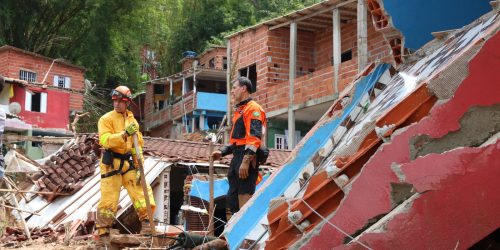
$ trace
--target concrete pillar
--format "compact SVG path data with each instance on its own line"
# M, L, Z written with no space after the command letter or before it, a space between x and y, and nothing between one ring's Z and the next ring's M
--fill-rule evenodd
M366 4L365 0L358 0L357 9L357 34L358 56L358 73L367 66L368 57L367 36L367 11Z
M334 92L338 97L339 89L339 78L341 59L341 41L340 12L338 8L334 8L332 14L332 22L333 34L332 38L333 38L332 44L333 48L333 54L334 74Z
M191 132L194 132L196 127L196 122L195 124L196 120L196 117L193 116L191 119Z
M169 99L173 97L173 80L171 77L169 80L170 86L169 95ZM170 103L173 103L174 100L170 100Z
M205 112L203 112L200 114L199 121L199 127L200 131L208 129L205 126Z
M231 45L230 40L227 40L227 56L226 54L227 60L226 81L226 94L227 98L226 113L226 120L227 128L224 133L224 143L227 144L229 143L229 135L232 124L231 115L231 93L230 95L231 89L231 65L232 67L231 60ZM225 124L221 124L222 127Z
M182 81L182 89L181 87L182 91L182 95L183 97L186 93L187 89L186 83L187 83L185 76L183 76Z
M295 21L290 24L290 40L289 63L289 94L288 117L288 149L292 150L295 146L294 137L295 139L295 119L293 107L294 87L294 81L296 77L296 59L297 37L297 25Z

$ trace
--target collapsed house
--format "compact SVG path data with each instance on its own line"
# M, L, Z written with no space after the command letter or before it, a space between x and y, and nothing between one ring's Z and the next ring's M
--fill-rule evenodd
M499 168L500 96L497 84L500 80L498 55L500 46L498 1L492 2L493 10L460 29L437 33L434 39L396 65L375 62L365 67L343 91L339 97L293 151L290 160L276 171L263 186L227 225L224 234L231 249L248 248L285 249L289 248L318 249L324 248L359 249L394 248L398 249L425 248L467 248L483 241L491 242L500 225L498 214L500 203L496 178ZM392 22L378 1L369 1L375 25L383 31Z
M31 186L23 186L23 190L35 191L35 194L27 194L19 200L19 207L23 212L16 214L24 219L28 227L34 231L47 228L54 230L63 228L68 224L72 229L72 237L91 233L95 218L96 207L100 199L100 173L98 165L101 149L95 134L84 134L77 137L48 158L29 163L31 168L39 171L29 175L33 183ZM189 219L182 219L184 211L180 209L184 202L184 180L189 176L208 173L208 143L191 142L145 137L145 144L144 149L145 161L144 165L146 181L151 185L157 206L154 217L162 225L162 229L168 231L166 225L190 225ZM126 191L122 188L116 219L121 222L116 225L123 233L138 232L138 220ZM272 150L264 169L273 169L285 162L288 152ZM222 159L214 164L215 172L221 176L225 176L231 157ZM13 167L17 167L20 161L30 161L25 158L19 158ZM202 209L201 203L196 204L188 204ZM173 226L171 230L178 232ZM21 237L22 241L28 237Z

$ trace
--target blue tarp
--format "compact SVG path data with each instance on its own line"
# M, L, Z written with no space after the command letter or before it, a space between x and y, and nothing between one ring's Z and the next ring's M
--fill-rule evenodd
M207 181L202 181L195 179L194 181L193 179L191 190L189 194L191 196L197 197L202 199L206 201L209 201L209 182ZM216 180L214 182L214 199L216 199L222 196L226 195L229 188L229 184L227 178ZM258 190L267 179L268 179L269 175L265 175L262 181L257 185L256 190Z

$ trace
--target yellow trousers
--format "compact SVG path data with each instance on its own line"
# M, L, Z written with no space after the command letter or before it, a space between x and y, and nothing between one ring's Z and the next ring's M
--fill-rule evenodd
M138 170L132 170L122 175L118 174L101 179L101 199L97 209L97 226L99 235L109 233L109 229L114 221L118 205L120 192L122 186L126 189L140 220L142 221L148 219L148 215L146 203L142 187L139 181ZM102 175L118 168L120 161L119 159L114 159L113 164L116 167L100 164L100 171ZM152 209L154 211L156 206L150 184L147 185L148 194ZM129 163L125 161L123 168L124 172L128 169Z

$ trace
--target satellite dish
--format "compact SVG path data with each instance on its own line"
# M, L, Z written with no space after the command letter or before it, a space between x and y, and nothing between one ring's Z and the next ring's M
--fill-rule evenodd
M13 114L17 114L16 115L20 113L21 111L21 105L17 102L13 102L9 104L9 112Z

